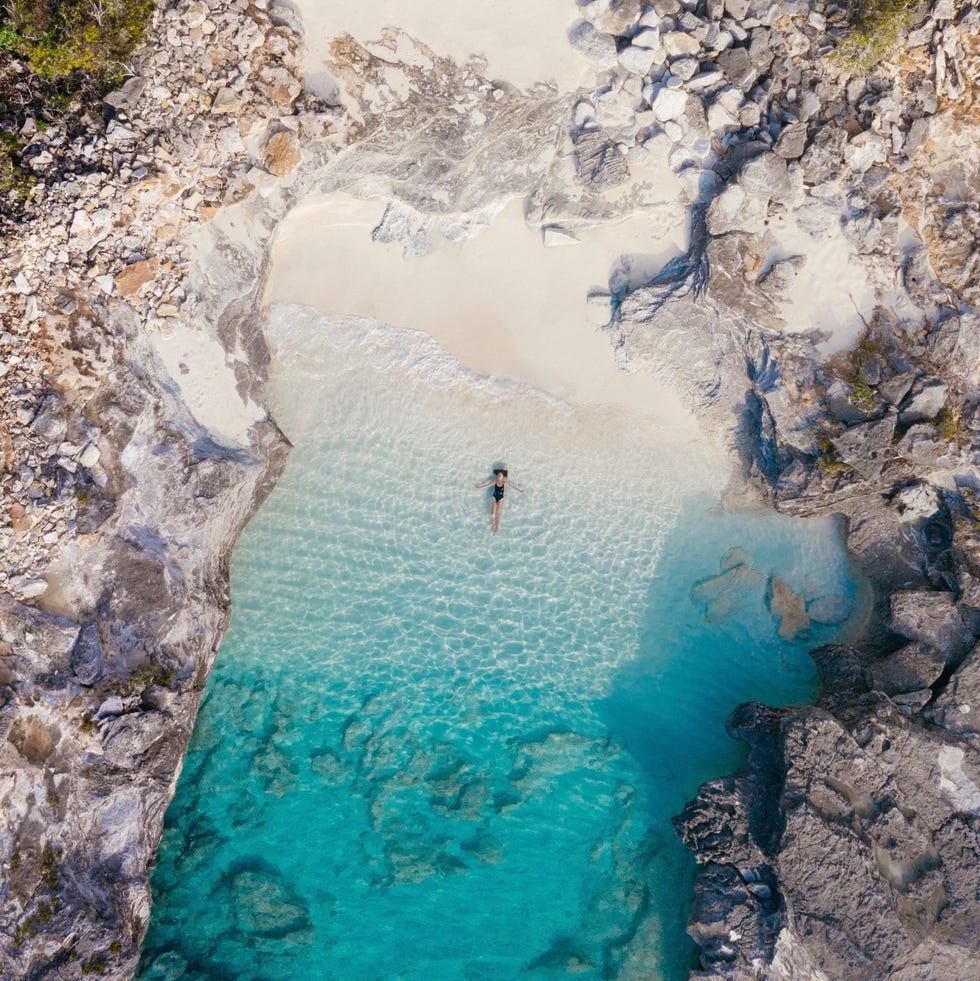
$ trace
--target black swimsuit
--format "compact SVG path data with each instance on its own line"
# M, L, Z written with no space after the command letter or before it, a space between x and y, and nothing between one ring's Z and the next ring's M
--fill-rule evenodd
M498 502L503 499L504 495L505 485L494 485L493 495L494 499Z

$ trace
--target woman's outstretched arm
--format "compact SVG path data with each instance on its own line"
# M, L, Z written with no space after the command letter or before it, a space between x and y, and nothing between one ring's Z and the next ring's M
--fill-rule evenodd
M505 484L506 484L516 491L521 493L525 492L519 487L513 483L507 478L504 479Z
M476 489L483 489L496 482L495 476L481 483L475 484L474 487Z

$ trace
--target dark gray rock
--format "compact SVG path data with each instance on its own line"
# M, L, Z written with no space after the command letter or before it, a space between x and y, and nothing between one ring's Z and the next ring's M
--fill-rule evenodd
M729 83L742 92L749 92L758 78L758 69L754 65L747 49L739 47L726 49L717 56L716 63L722 71Z
M797 122L783 128L773 148L774 152L779 156L787 160L800 158L805 150L807 137L807 127L805 122Z
M891 405L898 406L910 390L915 380L915 372L909 371L894 376L880 383L878 387L879 394Z
M943 692L938 696L928 712L930 718L936 724L951 732L963 735L980 735L980 648L975 648L966 658L952 677Z
M739 173L739 182L747 193L763 197L769 197L779 200L789 194L792 188L785 160L773 153L764 153L743 164Z
M927 644L920 642L914 642L870 665L870 686L891 696L916 692L928 688L941 676L946 664L946 656Z
M43 399L31 424L32 431L54 445L64 440L67 433L66 404L64 398L57 394L50 394Z
M952 593L931 591L913 591L894 592L890 599L892 615L891 626L894 631L910 639L923 642L939 652L950 662L964 653L972 637L955 602Z
M769 70L774 61L774 53L771 46L771 31L765 27L757 27L752 30L749 48L749 56L754 67L762 74Z
M102 663L103 651L97 623L91 622L82 627L71 653L71 666L80 683L84 685L90 685L94 683L102 672Z
M948 441L942 437L937 428L930 424L918 424L910 427L896 446L897 453L921 469L927 471L938 469L954 449Z
M877 480L887 462L898 419L897 413L890 411L883 418L866 423L851 426L832 439L833 443L842 461L863 478L869 480Z

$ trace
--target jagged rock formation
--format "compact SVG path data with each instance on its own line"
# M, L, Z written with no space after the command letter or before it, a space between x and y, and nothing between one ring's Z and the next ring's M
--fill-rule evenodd
M231 294L188 295L186 232L243 191L250 166L242 135L253 140L299 96L300 86L279 60L299 44L256 6L248 12L188 4L157 14L158 41L141 53L141 72L107 98L104 117L90 116L88 137L37 128L26 157L43 181L36 189L18 236L2 239L2 266L15 285L0 301L0 382L4 407L0 425L0 528L5 558L0 578L0 977L131 976L150 913L147 876L210 665L229 621L228 562L233 544L281 471L288 444L261 407L260 388L266 361L257 309L261 288L260 266L245 265ZM204 414L194 400L206 354L218 362L206 384L219 382L227 358L226 407ZM165 338L182 329L197 331L202 344L196 363L169 364ZM215 105L223 91L233 91L243 114L232 120ZM231 79L225 66L250 55L254 71ZM188 45L172 55L165 38ZM326 112L312 123L320 129L334 117Z
M708 5L683 13L656 8L675 27L683 21L702 75L720 71L743 96L752 90L754 127L729 110L720 142L717 125L727 97L718 76L693 93L683 73L670 85L672 118L703 145L697 186L704 190L693 210L691 250L648 284L621 298L613 325L628 360L666 368L712 420L740 418L730 440L751 483L778 509L798 515L839 512L847 518L849 549L870 582L875 602L860 647L816 652L826 692L816 708L782 711L745 705L731 717L730 732L753 748L749 763L733 777L710 782L677 820L678 831L702 862L690 932L702 948L700 978L974 978L979 973L976 822L980 800L971 696L980 624L977 605L976 425L980 356L980 327L972 310L977 243L973 200L980 184L975 103L977 9L966 4L916 8L903 64L857 78L836 71L822 33L835 12L821 4L790 7L744 5L738 20L749 36L716 50L729 5ZM827 361L816 356L821 337L792 335L779 302L802 263L773 258L768 225L794 215L815 235L840 225L879 297L858 346ZM900 216L919 228L925 247L903 240Z

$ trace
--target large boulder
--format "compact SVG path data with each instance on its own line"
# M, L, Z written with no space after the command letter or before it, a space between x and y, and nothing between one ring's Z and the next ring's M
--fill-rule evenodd
M954 601L953 594L947 591L897 591L891 595L891 626L894 631L912 640L920 641L932 647L943 655L947 661L963 653L971 640L972 635Z
M842 461L862 477L868 480L874 480L879 477L887 459L887 455L893 439L898 419L896 412L890 411L881 419L852 426L846 429L833 439L833 443Z
M785 160L773 153L767 151L746 162L740 169L739 180L746 193L762 197L781 199L791 192L792 187Z
M805 149L807 136L807 127L805 123L800 122L787 125L781 132L773 148L774 152L779 156L787 160L796 159L802 156Z
M601 68L611 68L616 64L618 55L616 40L612 35L598 31L589 21L582 21L569 31L569 40L572 46L588 61L595 66Z
M894 653L874 662L869 669L871 687L890 695L897 695L920 691L929 687L941 674L945 667L946 659L942 653L929 645L918 641L907 645Z
M980 735L980 646L972 651L952 676L945 689L936 699L928 713L934 722L954 733Z
M902 424L906 425L925 421L935 418L944 407L947 399L948 388L946 384L937 379L923 379L915 383L911 391L902 403L899 418Z

